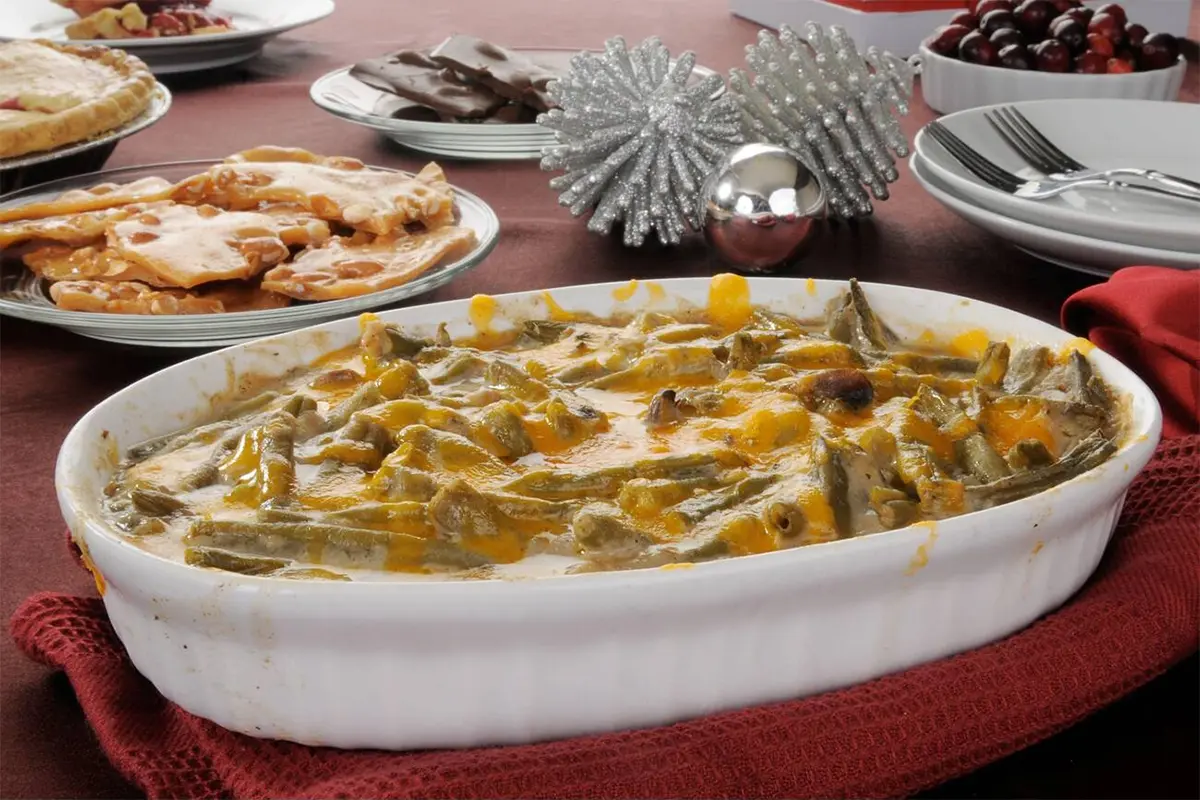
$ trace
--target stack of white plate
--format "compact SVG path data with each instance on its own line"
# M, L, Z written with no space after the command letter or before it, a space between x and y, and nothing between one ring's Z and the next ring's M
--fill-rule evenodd
M322 76L310 88L311 99L324 110L344 120L376 130L404 146L430 154L460 159L491 160L535 159L541 157L543 147L555 143L553 132L534 123L500 124L427 121L404 118L404 114L418 107L416 103L367 85L350 74L352 67L345 67ZM534 62L564 75L569 70L571 59L580 49L513 47L514 51L521 53ZM712 74L712 70L698 66L693 70L692 83Z
M979 180L923 130L917 136L909 170L934 198L968 221L1047 261L1102 276L1129 265L1156 265L1192 269L1200 267L1200 204L1139 192L1104 188L1070 191L1049 200L1034 201L1016 197ZM1013 103L1046 138L1075 159L1093 169L1128 167L1156 170L1200 182L1200 106L1186 103L1124 100L1054 100ZM1006 144L984 115L995 108L984 106L943 117L940 122L987 159L1022 178L1043 177Z

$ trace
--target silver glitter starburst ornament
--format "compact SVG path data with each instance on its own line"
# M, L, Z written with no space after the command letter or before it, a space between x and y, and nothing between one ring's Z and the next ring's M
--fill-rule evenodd
M730 147L742 141L739 103L728 95L714 97L724 84L720 75L710 75L688 86L695 64L695 54L686 51L673 65L667 48L655 37L628 51L623 37L609 38L602 54L582 53L573 56L568 75L549 85L549 96L557 107L538 116L538 124L553 131L558 144L544 147L541 169L566 171L549 182L552 189L560 191L559 202L577 217L592 209L588 229L606 235L618 221L624 224L624 244L640 246L652 229L663 244L676 244L688 229L698 229L702 223L698 195L704 179Z
M899 178L892 153L901 158L909 154L909 146L895 116L907 114L914 72L907 62L873 46L863 55L843 28L832 25L828 34L816 23L807 23L803 39L787 25L781 26L778 37L765 30L759 33L757 44L746 47L746 63L756 75L752 78L743 70L731 69L730 87L741 106L746 140L764 141L791 148L805 159L825 187L830 208L838 217L865 217L873 212L871 196L884 201L889 195L887 184Z

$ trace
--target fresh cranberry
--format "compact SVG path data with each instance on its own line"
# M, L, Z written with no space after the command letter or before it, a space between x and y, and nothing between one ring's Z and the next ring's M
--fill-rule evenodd
M1087 52L1075 59L1074 66L1074 72L1088 74L1103 74L1107 72L1107 66L1109 59L1099 53Z
M1087 32L1083 24L1073 19L1061 19L1050 27L1050 36L1060 41L1066 45L1072 55L1078 55L1085 51L1087 43Z
M1088 24L1094 13L1090 8L1083 6L1070 9L1060 16L1063 16L1077 20L1085 26ZM1051 25L1053 27L1053 20Z
M1010 44L1000 49L998 57L1000 65L1008 69L1029 70L1034 69L1034 61L1023 44Z
M1011 13L1014 10L1015 4L1012 0L978 0L972 10L976 17L981 20L988 13L994 10L1003 10Z
M1058 13L1049 0L1025 0L1014 11L1018 29L1028 38L1037 41L1045 37L1051 21Z
M1142 43L1138 60L1138 65L1142 71L1168 68L1175 65L1179 57L1180 49L1177 39L1172 34L1162 33L1155 33L1147 35Z
M952 24L938 28L926 43L927 47L934 52L947 57L957 57L959 44L966 35L973 31L965 26Z
M1092 34L1100 34L1110 39L1115 47L1120 46L1125 38L1124 24L1117 17L1104 13L1096 13L1088 24L1087 33Z
M979 28L985 35L990 36L997 31L1003 29L1016 29L1017 25L1016 20L1012 12L1000 10L995 10L987 13L981 19Z
M1107 63L1106 67L1109 74L1126 74L1134 72L1134 66L1131 62L1118 58L1110 58Z
M969 11L962 11L957 13L950 19L949 24L954 25L961 25L970 29L976 29L979 24L979 18Z
M1050 0L1051 4L1055 7L1056 11L1060 14L1067 12L1069 9L1078 7L1082 4L1077 0Z
M994 66L998 61L998 54L995 47L981 31L974 31L964 36L959 45L959 57L966 62L987 66Z
M1116 3L1107 3L1096 9L1096 14L1106 14L1118 18L1122 27L1128 24L1128 19L1125 11L1123 7Z
M1089 33L1087 37L1088 47L1088 52L1097 53L1107 58L1114 57L1115 49L1113 43L1109 38L1101 34L1095 33Z
M1070 52L1066 45L1057 39L1048 39L1038 44L1034 48L1038 70L1045 72L1062 73L1068 71L1070 66Z
M1135 47L1140 47L1148 34L1148 30L1142 25L1135 23L1129 23L1126 27L1125 31L1127 40L1129 44Z
M1022 45L1026 44L1024 38L1018 30L1010 28L1004 28L994 32L989 36L989 40L999 51L1010 45L1017 44Z

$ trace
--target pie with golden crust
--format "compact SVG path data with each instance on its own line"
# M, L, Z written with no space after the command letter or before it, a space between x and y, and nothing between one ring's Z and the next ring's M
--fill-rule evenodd
M122 51L98 46L65 45L43 40L18 40L0 44L0 158L9 158L53 149L88 139L120 127L142 114L149 105L156 85L155 78L141 60Z

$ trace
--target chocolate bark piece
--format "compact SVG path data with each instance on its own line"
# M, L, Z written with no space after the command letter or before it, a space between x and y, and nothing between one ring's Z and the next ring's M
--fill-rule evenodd
M369 59L356 64L351 70L351 75L366 84L383 91L392 93L433 110L443 117L477 119L489 117L506 104L506 99L480 83L467 80L430 58L428 52L400 50L379 58Z
M515 102L511 102L500 108L491 116L481 121L485 124L527 124L536 122L538 111L529 106Z
M548 83L560 77L559 73L537 64L518 52L485 41L470 35L453 35L431 51L430 57L435 61L486 86L500 96L525 104L539 111L547 111L552 105L547 93Z

